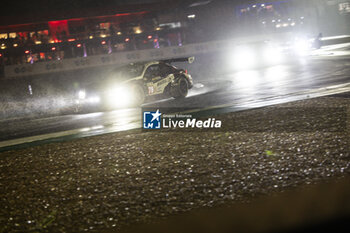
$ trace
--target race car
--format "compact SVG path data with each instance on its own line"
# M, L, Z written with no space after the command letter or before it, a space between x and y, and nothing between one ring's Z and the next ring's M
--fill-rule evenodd
M193 88L193 81L191 75L187 73L187 70L177 68L170 64L176 62L187 62L191 63L194 61L194 57L189 57L185 58L179 58L166 60L137 63L133 63L114 69L106 79L97 83L91 84L77 93L77 98L76 102L79 109L85 109L91 107L98 106L108 110L122 107L139 106L145 102L150 97L158 96L161 98L167 98L172 97L176 99L186 97L189 89Z

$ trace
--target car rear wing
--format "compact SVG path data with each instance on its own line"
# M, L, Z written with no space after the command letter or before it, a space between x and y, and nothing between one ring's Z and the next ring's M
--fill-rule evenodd
M196 57L186 57L184 58L177 58L165 60L160 61L166 63L167 63L171 64L169 63L178 62L186 62L190 63L190 64L194 62L195 58Z

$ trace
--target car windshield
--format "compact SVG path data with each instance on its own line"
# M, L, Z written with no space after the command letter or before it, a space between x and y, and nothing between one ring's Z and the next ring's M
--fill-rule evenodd
M127 79L136 77L141 75L144 68L144 65L142 64L130 64L116 69L113 75L115 77L118 79Z

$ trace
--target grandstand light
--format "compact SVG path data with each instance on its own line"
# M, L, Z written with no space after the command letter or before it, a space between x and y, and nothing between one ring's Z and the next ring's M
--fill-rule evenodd
M118 31L120 32L117 32L117 35L122 35L122 32Z
M30 52L31 51L27 50L26 49L25 54L29 54Z
M102 33L101 38L105 38L106 36L107 35L103 34Z
M141 34L142 32L142 30L140 29L136 29L135 33L137 34Z
M157 32L158 31L162 29L159 27L156 28Z
M89 39L93 39L93 36L89 36Z
M79 43L80 44L77 44L78 49L79 48L83 45Z
M129 42L130 40L130 38L126 38L125 41L125 42Z
M54 51L56 50L56 47L52 47L51 50Z
M19 45L16 43L12 45L14 46L12 47L17 47Z
M76 40L73 38L68 39L69 42L74 42Z
M35 44L42 44L42 42L40 41L35 41Z
M151 39L152 39L152 35L150 35L146 38Z
M193 19L197 16L195 14L192 14L187 16L189 19Z
M101 44L104 45L106 44L106 41L102 40L104 41L101 41Z

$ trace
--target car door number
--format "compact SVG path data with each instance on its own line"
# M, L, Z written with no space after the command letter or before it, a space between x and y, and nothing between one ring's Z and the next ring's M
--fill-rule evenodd
M154 93L154 87L152 86L148 86L148 94L151 95Z

